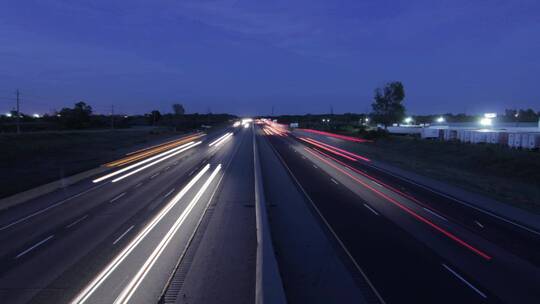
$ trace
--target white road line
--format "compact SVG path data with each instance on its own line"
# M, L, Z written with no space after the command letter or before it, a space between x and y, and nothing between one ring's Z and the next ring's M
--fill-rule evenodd
M316 169L319 168L315 165L312 166Z
M138 183L136 186L135 184L135 188L137 188L143 185L143 182Z
M158 172L154 174L149 178L152 179L156 177L161 173L159 172Z
M17 259L31 251L37 247L43 244L54 237L54 235L50 235L50 236L37 243L19 254L15 257Z
M96 189L108 184L109 183L104 183L91 188L84 191L78 194L72 196L68 198L64 199L45 208L40 210L33 213L4 226L0 227L0 231L4 230L17 224L25 221L33 217L43 213L51 209L61 205L70 200L76 198L89 192Z
M469 287L472 289L482 297L487 299L487 295L482 292L457 273L448 266L447 265L443 263L442 266L450 272L456 277L459 279Z
M168 167L167 167L164 169L165 171L171 168L170 167L169 165Z
M484 227L480 222L475 220L474 223L480 227L480 228L484 228Z
M197 170L195 169L191 171L188 175L190 177L192 174L193 176L193 173Z
M337 186L339 183L337 181L332 178L330 178L332 182L336 184Z
M378 212L376 212L373 208L368 205L364 203L363 205L372 212L376 215L378 216L379 215Z
M113 246L114 245L120 241L127 233L134 228L134 225L133 225L130 227L122 234L113 242Z
M167 192L164 196L165 199L167 197L174 192L175 188L171 189L168 193Z
M165 207L161 209L159 213L152 218L152 219L139 233L101 272L82 290L76 296L71 303L78 303L80 304L86 302L92 295L127 257L138 245L168 213L193 186L209 169L211 165L207 164L183 189L170 200Z
M127 192L124 192L122 193L109 201L111 203L112 203L117 200L124 196L126 193Z
M424 210L433 215L445 221L449 221L446 218L431 210L427 208L423 207Z
M124 289L113 303L119 304L128 303L131 298L148 273L159 258L176 233L182 225L185 220L189 215L199 200L205 192L220 170L222 165L220 163L214 170L210 176L205 182L170 229L168 231L154 250L130 282Z
M80 218L76 220L70 224L66 226L65 227L65 228L69 228L73 226L82 221L88 217L88 214L85 215Z

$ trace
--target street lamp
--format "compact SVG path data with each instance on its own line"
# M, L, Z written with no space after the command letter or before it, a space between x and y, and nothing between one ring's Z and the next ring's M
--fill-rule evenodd
M408 117L404 119L404 122L408 124L410 124L413 120L413 118L412 117Z
M442 116L441 116L437 118L436 121L437 123L441 123L445 122L445 118Z

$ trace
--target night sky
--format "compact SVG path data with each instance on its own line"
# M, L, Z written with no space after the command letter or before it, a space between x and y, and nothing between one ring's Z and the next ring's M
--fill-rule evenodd
M270 113L273 105L276 114L325 113L333 107L335 113L369 111L374 88L392 80L403 81L407 96L405 102L409 114L452 112L481 113L518 107L540 109L540 1L457 0L441 1L334 0L240 1L107 0L99 1L51 0L2 0L0 4L0 112L12 109L15 88L20 88L22 93L22 112L44 112L70 105L79 100L87 101L99 113L107 113L112 103L116 112L128 114L144 113L154 109L170 113L172 103L183 102L188 112L228 112L242 115Z

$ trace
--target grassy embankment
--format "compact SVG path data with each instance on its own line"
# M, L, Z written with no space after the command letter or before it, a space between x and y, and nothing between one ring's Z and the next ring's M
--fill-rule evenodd
M405 136L391 136L379 139L372 143L353 144L349 146L359 153L376 160L382 161L459 187L491 197L505 203L540 214L540 155L539 151L515 150L503 146L482 144L465 144L457 142L446 142L435 140L426 140Z
M0 135L0 194L0 198L8 196L68 176L97 167L102 164L118 158L136 148L158 142L174 136L178 137L182 134L164 130L121 130L123 131L77 132L35 133L17 135L13 134Z

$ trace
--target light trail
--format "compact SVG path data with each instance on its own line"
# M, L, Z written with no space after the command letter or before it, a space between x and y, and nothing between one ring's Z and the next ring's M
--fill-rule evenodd
M131 156L105 164L106 167L115 167L123 165L134 162L141 159L145 158L178 146L183 144L191 140L197 139L206 135L203 133L199 133L158 145L146 148L126 154Z
M179 154L198 145L202 143L201 141L195 143L177 151L173 153L163 157L151 163L132 171L113 180L111 181L114 183L124 179L132 175L163 161Z
M81 304L86 302L92 295L135 248L180 200L193 186L211 167L207 164L181 191L170 200L167 204L137 235L101 272L70 302L74 304Z
M420 221L430 226L434 229L438 231L452 240L473 252L483 258L487 260L491 260L493 258L491 256L476 248L466 242L455 235L420 215L408 207L400 203L391 197L374 188L336 165L318 155L314 152L307 148L303 148L308 152L330 166L344 174L383 198L415 218Z
M322 145L331 149L334 149L340 152L348 155L354 158L366 161L366 162L370 162L371 160L367 158L348 151L325 143L320 141L315 140L310 138L304 138L304 139L309 141L314 144L315 143L319 143L317 144Z
M234 133L231 132L227 133L221 137L209 144L209 147L216 146L214 147L218 147L220 145L233 135L233 134Z
M168 151L151 157L124 168L118 170L93 180L92 182L94 183L98 183L109 178L117 175L137 167L163 156L173 153L186 147L190 146L194 144L195 143L191 142L186 144Z
M128 303L136 290L158 259L188 216L220 170L222 165L220 163L214 170L211 175L206 181L173 225L165 235L149 257L147 259L143 265L118 297L114 302L116 304L123 304Z
M337 151L326 147L316 143L308 141L308 139L304 138L299 138L302 140L308 143L316 146L322 149L327 151L345 158L352 161L356 162L356 159L348 156Z
M322 135L328 136L345 140L362 143L369 142L373 142L370 140L362 139L354 137L336 134L317 130L309 129L297 129L300 131Z

